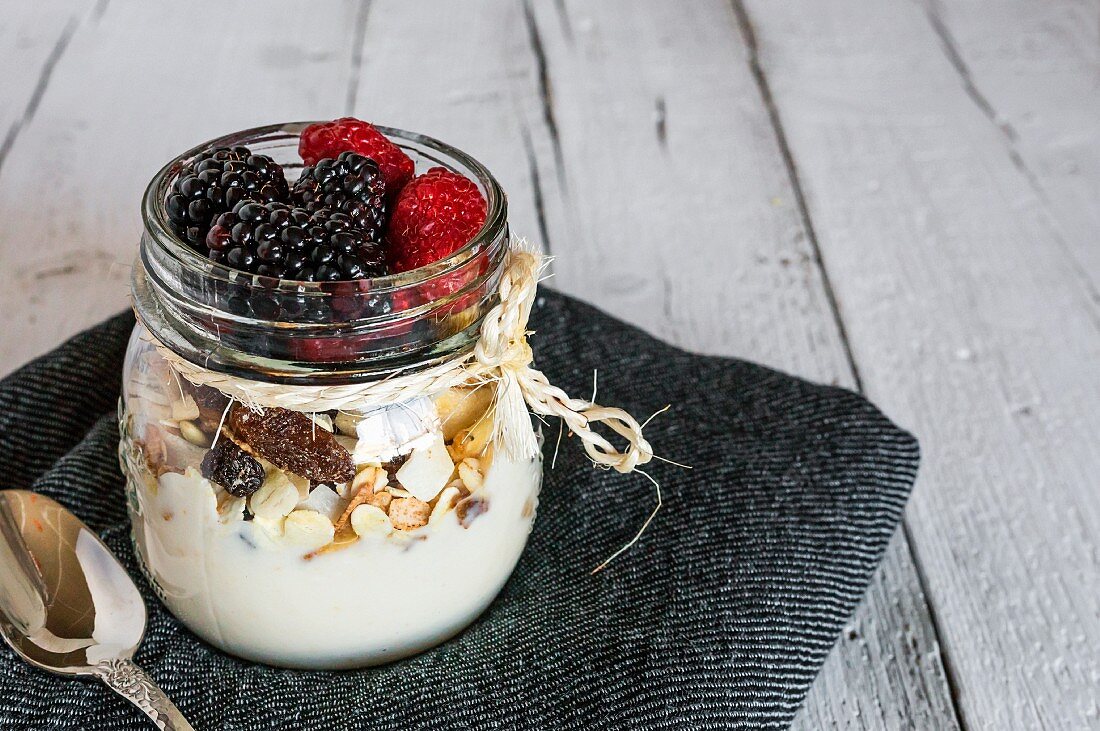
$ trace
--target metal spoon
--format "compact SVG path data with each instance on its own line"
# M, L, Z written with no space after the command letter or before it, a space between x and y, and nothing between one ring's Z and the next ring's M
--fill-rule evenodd
M113 554L92 531L60 504L42 495L18 490L0 491L0 635L23 659L40 668L63 675L94 675L149 716L158 728L170 731L195 731L147 674L131 661L145 631L146 608L134 583Z

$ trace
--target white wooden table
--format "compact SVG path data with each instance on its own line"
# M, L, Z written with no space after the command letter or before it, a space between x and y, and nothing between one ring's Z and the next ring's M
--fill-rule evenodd
M40 0L5 4L0 27L0 373L127 305L129 265L139 239L139 196L162 160L216 134L273 121L354 115L443 137L488 163L509 190L513 227L555 254L555 285L688 349L750 358L807 377L859 389L923 441L924 463L905 521L866 599L848 625L797 718L797 728L1100 728L1100 56L1100 8L1094 0L686 0L583 0L264 3Z

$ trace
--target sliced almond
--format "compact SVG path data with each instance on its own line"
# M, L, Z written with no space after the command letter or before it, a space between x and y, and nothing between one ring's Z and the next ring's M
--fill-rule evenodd
M299 500L299 494L297 489L284 472L276 470L266 478L264 483L249 499L249 508L254 515L271 520L277 520L287 515L293 511Z
M360 536L371 534L377 534L386 535L393 531L393 526L390 519L385 511L371 504L360 504L350 514L350 523L356 534Z
M484 477L481 471L480 463L477 458L467 457L458 465L458 474L465 487L471 492L480 489L484 482Z
M354 495L335 524L338 532L347 525L355 509L368 501L375 491L386 486L388 479L385 470L377 467L367 467L359 472L351 484L351 489Z
M178 427L180 432L184 439L198 447L209 448L211 441L193 421L180 421Z
M431 512L429 519L429 525L436 525L454 506L458 500L460 495L460 490L456 487L452 486L446 488L440 494Z
M333 541L335 534L334 526L331 520L321 513L311 510L295 510L286 517L283 524L283 536L286 541L295 545L312 550L317 549Z

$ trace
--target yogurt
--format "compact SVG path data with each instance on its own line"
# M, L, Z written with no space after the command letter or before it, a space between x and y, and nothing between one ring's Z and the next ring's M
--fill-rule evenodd
M170 610L200 637L231 654L265 663L293 668L342 669L383 663L412 655L446 640L472 622L501 590L524 548L534 517L542 469L540 459L510 460L500 455L493 460L481 489L468 499L474 507L450 510L439 521L410 532L369 535L344 548L308 557L299 547L285 543L260 521L219 515L216 489L195 471L162 474L153 485L136 485L141 517L134 521L135 541L151 581Z

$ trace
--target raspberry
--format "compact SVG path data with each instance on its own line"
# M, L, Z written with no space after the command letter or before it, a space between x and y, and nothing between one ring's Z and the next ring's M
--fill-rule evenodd
M235 206L232 212L222 213L215 220L206 238L210 259L233 268L269 277L298 281L338 281L383 276L386 270L382 245L371 232L357 227L350 215L322 208L313 212L276 202L262 204L245 200Z
M298 181L294 184L291 194L295 203L311 213L325 208L349 215L354 226L366 232L372 241L381 242L385 224L386 210L385 185L377 162L353 152L344 152L335 158L325 158L304 169Z
M389 194L393 197L414 175L414 163L403 151L369 123L350 117L346 117L330 122L310 125L300 134L299 153L306 165L313 165L323 158L334 158L342 152L350 150L374 160L379 166Z
M168 216L179 236L197 250L205 252L204 241L213 218L219 214L230 210L242 200L270 201L287 199L288 187L281 167L268 156L254 154L245 146L230 148L218 148L202 153L183 168L175 180L165 202Z
M446 257L473 239L485 222L487 214L487 204L474 182L442 167L435 167L409 182L397 197L387 231L388 255L391 267L396 273L421 267Z

